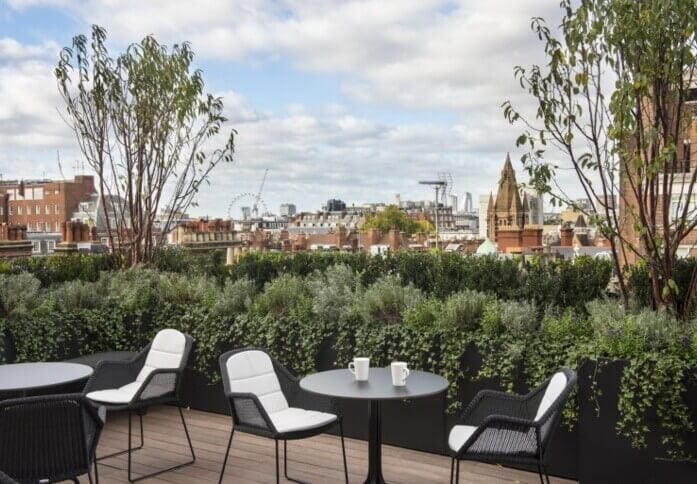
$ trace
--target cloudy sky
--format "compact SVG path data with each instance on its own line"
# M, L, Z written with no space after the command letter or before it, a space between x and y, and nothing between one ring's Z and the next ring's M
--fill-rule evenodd
M113 55L150 33L163 43L192 42L208 91L223 96L230 127L238 130L236 162L217 169L211 187L201 193L195 215L224 216L230 200L237 194L256 191L265 168L270 170L262 198L273 212L282 201L293 202L306 211L316 209L328 198L340 198L349 203L389 201L399 192L403 199L431 198L430 191L416 183L447 171L453 175L455 193L472 192L475 198L494 189L507 150L515 160L519 159L514 140L521 129L507 125L499 105L508 98L523 109L531 104L512 76L514 65L540 62L541 44L530 31L530 17L543 16L554 26L560 19L556 0L391 0L369 1L291 0L201 0L181 2L170 0L0 0L0 172L3 178L58 177L57 150L68 178L79 155L74 139L57 112L60 104L52 72L59 50L77 34L88 34L91 23L105 26Z

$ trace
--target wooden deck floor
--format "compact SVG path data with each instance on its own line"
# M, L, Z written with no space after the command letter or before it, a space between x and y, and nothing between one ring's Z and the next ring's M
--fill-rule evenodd
M146 482L186 484L190 483L217 482L231 425L230 417L197 411L184 411L197 457L196 463L151 479ZM133 473L151 472L159 468L186 461L188 457L188 449L176 409L167 407L150 410L144 419L145 435L145 448L134 453ZM329 434L289 443L289 476L314 483L343 483L343 475L339 439ZM272 440L240 433L235 435L227 466L224 483L275 483L274 445ZM447 483L449 479L449 458L441 456L389 446L383 446L383 466L385 478L391 483ZM539 483L538 475L488 464L462 462L461 467L461 483ZM125 415L109 415L99 446L98 456L125 448L127 437L127 420ZM367 443L359 440L346 439L350 483L363 483L367 468ZM100 461L99 474L102 483L126 483L126 455ZM137 419L134 424L134 445L137 441ZM555 483L571 483L562 479L551 479Z

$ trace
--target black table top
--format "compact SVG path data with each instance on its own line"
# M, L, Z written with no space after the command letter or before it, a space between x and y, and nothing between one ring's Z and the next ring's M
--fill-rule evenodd
M93 370L90 366L75 363L61 362L32 362L0 365L0 391L22 391L47 387L75 382L87 378L92 374Z
M392 386L391 368L370 368L368 381L356 381L354 375L346 369L330 370L306 376L300 382L300 387L309 392L338 398L368 400L390 400L426 397L440 393L446 390L449 382L443 377L427 372L412 370L404 387Z

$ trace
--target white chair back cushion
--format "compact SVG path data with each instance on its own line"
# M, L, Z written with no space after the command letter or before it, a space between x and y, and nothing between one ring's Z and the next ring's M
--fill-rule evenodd
M179 331L172 329L165 329L158 332L153 340L144 365L135 381L141 382L145 380L150 373L155 369L174 369L179 368L185 351L186 341L184 334Z
M234 354L229 357L226 364L228 374L230 391L241 393L251 393L257 396L267 413L270 414L290 408L283 393L271 359L266 353L258 350L250 350Z
M535 419L537 422L544 414L553 404L563 391L567 384L567 376L562 372L557 372L550 381L546 389L542 399L539 405Z

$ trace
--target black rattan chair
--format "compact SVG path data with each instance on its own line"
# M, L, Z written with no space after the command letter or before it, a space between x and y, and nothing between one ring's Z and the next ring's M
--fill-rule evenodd
M478 393L462 415L459 425L453 427L449 435L448 446L452 455L451 468L451 484L455 475L455 484L459 483L460 460L470 460L515 465L525 465L536 466L543 484L543 475L549 481L545 464L546 451L559 423L563 407L576 384L577 377L573 369L561 368L557 373L538 388L523 396L486 390Z
M5 472L0 471L0 484L19 484L17 481L11 478L4 473Z
M275 440L276 482L280 482L278 441L284 441L284 474L287 480L299 483L303 482L288 476L287 463L287 441L311 437L325 432L338 425L341 441L345 480L348 484L348 475L344 442L342 417L332 413L306 409L320 406L326 411L330 405L329 400L314 396L310 402L309 396L299 388L299 379L291 374L287 369L263 350L250 348L230 351L220 356L220 364L224 389L229 402L233 423L219 480L221 484L235 430L269 438Z
M127 465L129 482L134 482L195 463L196 458L181 407L180 398L181 383L193 344L193 337L172 329L165 329L158 333L151 344L131 360L123 361L102 361L96 367L94 373L85 386L84 392L90 400L110 411L118 411L123 410L128 412L128 446L126 450L99 457L100 461L104 459L124 454L128 454ZM164 404L176 404L191 453L191 460L168 468L134 478L131 471L132 453L143 447L144 442L142 414L146 408ZM140 446L132 447L132 416L134 412L138 415L140 424Z
M98 484L98 475L95 457L96 448L103 425L106 412L103 408L97 409L82 394L65 394L12 399L0 402L0 469L14 480L21 482L51 482L71 479L77 482L77 477L86 474L92 483L91 469L94 464L94 479ZM0 482L14 482L11 480L1 480Z

